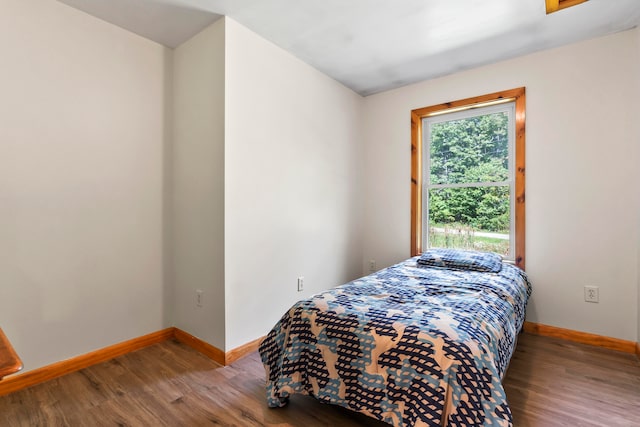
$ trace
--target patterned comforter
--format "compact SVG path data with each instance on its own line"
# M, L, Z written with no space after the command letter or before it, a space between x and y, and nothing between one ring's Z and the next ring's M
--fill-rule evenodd
M270 407L285 406L290 395L297 393L311 395L323 402L342 406L396 426L471 426L475 425L512 426L512 418L501 381L514 350L517 335L524 321L526 305L531 289L524 271L505 263L499 273L492 273L420 267L413 258L378 272L298 302L279 321L261 344L260 352L267 374L267 400Z

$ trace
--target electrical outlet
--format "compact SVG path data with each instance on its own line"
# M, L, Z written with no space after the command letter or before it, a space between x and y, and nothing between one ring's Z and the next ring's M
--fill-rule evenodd
M302 277L298 277L297 282L297 288L298 292L299 292L303 291L304 287L304 277L300 276Z
M203 306L203 290L198 289L197 291L196 289L196 306L200 308Z
M376 261L374 260L369 260L369 271L371 272L375 272L376 270Z
M584 294L585 302L598 303L599 301L599 288L595 286L585 286L584 289Z

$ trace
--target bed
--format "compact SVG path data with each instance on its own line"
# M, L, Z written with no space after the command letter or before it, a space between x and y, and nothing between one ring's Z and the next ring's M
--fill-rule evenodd
M323 402L341 406L396 426L470 426L477 425L512 426L512 417L501 382L515 348L517 335L522 327L531 286L524 272L493 254L459 251L433 250L372 274L298 302L285 313L261 344L259 350L267 375L267 402L270 407L285 406L292 394L310 395Z

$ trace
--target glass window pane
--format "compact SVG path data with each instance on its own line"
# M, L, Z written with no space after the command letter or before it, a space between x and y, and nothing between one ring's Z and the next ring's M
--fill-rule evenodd
M426 239L429 247L440 247L466 249L495 252L510 257L510 186L488 186L483 187L448 188L429 190L428 216L422 215L428 222L422 226L427 233Z
M475 183L480 182L502 182L508 180L508 158L508 128L509 116L506 111L447 121L429 122L430 148L430 184L437 184Z

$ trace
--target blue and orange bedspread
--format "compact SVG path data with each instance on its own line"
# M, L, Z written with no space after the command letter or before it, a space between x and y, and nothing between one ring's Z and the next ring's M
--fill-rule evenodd
M259 347L267 375L267 400L270 407L284 406L292 394L309 394L323 402L342 406L396 426L511 426L512 418L501 381L514 350L517 336L524 322L525 310L531 287L524 272L513 265L504 263L498 273L420 267L416 257L296 303L278 322Z

